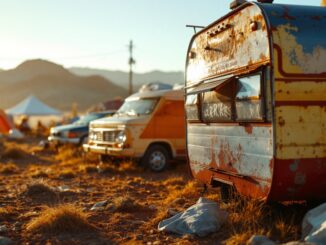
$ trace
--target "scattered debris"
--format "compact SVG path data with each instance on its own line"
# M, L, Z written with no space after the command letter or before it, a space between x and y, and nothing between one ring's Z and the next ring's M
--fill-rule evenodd
M185 211L181 212L170 218L162 221L159 223L158 228L160 231L164 231L171 232L183 235L186 234L195 234L202 237L208 235L209 233L217 231L221 226L221 225L225 223L228 216L227 211L221 210L216 202L200 197L196 204L190 207Z
M90 210L93 211L97 210L101 210L105 209L105 208L108 203L108 201L106 200L104 201L98 202L93 205Z
M8 227L5 225L0 225L0 232L3 233L7 232L8 231Z
M276 243L265 236L261 235L253 235L249 240L247 244L250 245L276 245Z
M70 189L70 187L65 185L61 186L59 186L57 187L58 191L63 192L69 191Z
M310 242L318 244L326 244L326 203L323 204L307 212L303 220L302 225L302 240L308 242Z
M0 236L0 245L8 245L13 244L13 241L10 239L6 237Z

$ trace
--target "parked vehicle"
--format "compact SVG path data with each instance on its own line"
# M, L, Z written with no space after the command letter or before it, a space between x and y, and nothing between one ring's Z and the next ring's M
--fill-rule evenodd
M127 98L121 107L113 117L93 121L90 125L90 134L88 144L84 144L83 147L86 152L91 152L98 153L104 161L107 156L118 158L131 158L140 159L140 161L154 171L161 171L166 168L169 162L172 158L185 156L185 133L184 110L184 99L182 90L160 90L158 91L152 91L136 93Z
M326 23L326 8L314 6L302 6L234 1L232 11L194 35L189 45L186 72L186 87L187 151L193 176L206 185L221 186L224 194L230 185L240 194L258 199L279 201L286 200L309 200L326 198L326 36L324 30Z
M50 134L48 140L51 144L58 145L68 143L80 145L87 141L89 128L89 123L93 120L113 115L117 111L113 110L110 110L112 111L95 112L87 114L71 124L52 127L50 130Z

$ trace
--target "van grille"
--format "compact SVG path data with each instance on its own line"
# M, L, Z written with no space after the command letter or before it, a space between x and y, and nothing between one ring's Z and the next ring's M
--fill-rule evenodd
M103 141L110 142L114 142L115 140L115 136L116 138L117 131L104 131L103 134Z
M94 141L111 142L115 142L115 139L117 135L120 131L112 130L108 131L94 131L92 132L93 136L94 137L92 137Z

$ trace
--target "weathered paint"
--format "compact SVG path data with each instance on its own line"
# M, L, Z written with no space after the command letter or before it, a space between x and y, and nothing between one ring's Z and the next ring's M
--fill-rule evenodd
M263 65L270 66L272 72L265 77L271 81L271 86L266 86L267 110L271 104L271 110L266 113L271 120L271 125L226 123L203 124L195 121L187 121L187 143L190 166L195 177L208 184L215 180L234 185L241 194L261 198L275 200L296 200L326 198L326 117L326 34L322 31L326 25L326 8L289 5L246 3L195 35L189 48L186 85L189 89L199 83L204 84L215 78L221 79L227 75L237 75L246 74ZM223 24L228 27L220 33L217 28ZM251 27L256 20L258 24L258 31ZM223 48L226 42L230 43L229 50ZM217 50L221 46L223 52Z
M262 191L269 190L272 177L272 170L270 164L273 153L272 134L271 125L256 126L252 125L252 130L248 133L244 127L235 125L231 126L219 125L212 125L208 127L201 124L188 125L188 152L190 163L194 176L198 176L200 180L209 184L212 178L216 176L223 179L228 180L229 175L227 174L221 176L213 170L222 170L232 175L241 174L244 178L243 182L253 183ZM243 183L236 187L241 191L247 191L242 188ZM261 195L259 192L254 195Z
M275 74L274 92L275 108L274 112L275 118L275 163L273 184L270 198L278 200L286 200L315 199L326 198L325 188L326 184L326 92L326 34L322 31L326 24L326 8L317 7L274 5L270 6L265 5L264 9L270 20L272 27L273 50ZM291 16L291 18L284 18L284 16Z
M250 68L254 68L269 61L270 57L268 38L268 34L266 28L266 23L263 18L261 11L257 6L251 5L246 8L232 14L226 18L214 23L198 35L196 35L192 41L189 51L189 56L193 55L194 58L189 58L187 66L187 79L186 84L188 87L200 81L223 74L229 73ZM257 23L258 29L252 32L250 26L252 22Z

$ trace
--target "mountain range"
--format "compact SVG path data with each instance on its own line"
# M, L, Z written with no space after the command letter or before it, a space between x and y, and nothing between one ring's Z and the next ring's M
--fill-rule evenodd
M22 63L14 69L4 71L0 72L0 108L6 109L16 104L31 94L37 97L44 102L51 106L65 111L70 109L73 103L77 103L78 109L84 110L93 105L113 98L119 96L123 97L127 96L127 91L123 88L114 84L107 79L97 75L87 76L87 77L75 75L60 65L43 60L30 60Z
M144 84L156 82L166 83L171 85L180 84L184 84L184 76L183 72L179 71L164 72L156 70L157 71L153 71L145 73L141 73L133 72L133 91L136 91ZM77 75L81 76L100 75L108 79L114 83L127 89L129 88L129 74L128 72L97 69L77 67L73 67L68 70Z
M73 103L77 104L79 110L83 111L95 104L119 97L123 98L128 96L128 72L75 67L67 69L58 64L44 60L37 59L25 61L12 70L4 70L0 69L0 108L5 109L13 106L31 94L37 97L44 102L53 107L66 111L71 109ZM134 73L134 91L138 90L142 84L152 82L162 82L171 84L182 83L183 77L183 72L168 72L155 71L147 73Z

